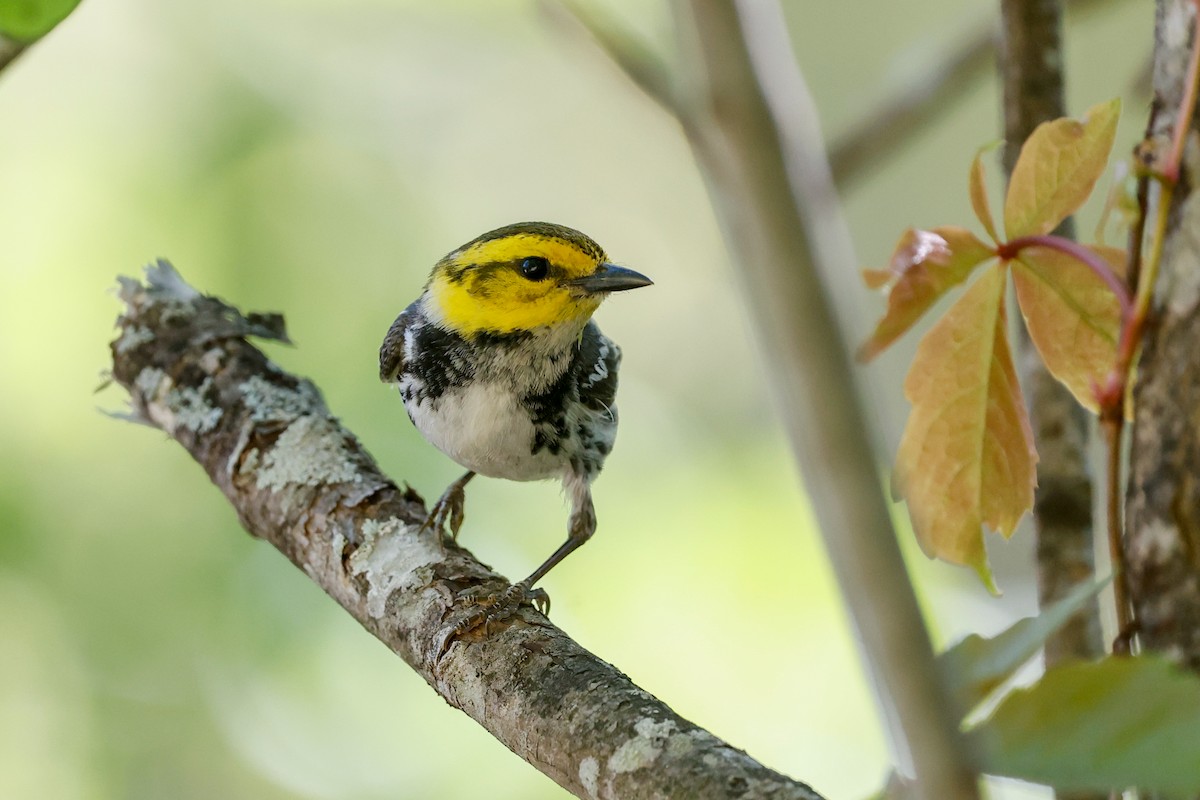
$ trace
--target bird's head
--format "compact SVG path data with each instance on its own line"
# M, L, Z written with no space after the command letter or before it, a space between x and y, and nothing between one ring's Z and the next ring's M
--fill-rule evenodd
M562 325L583 325L609 293L650 285L652 281L640 273L608 263L606 254L590 237L570 228L549 223L528 222L514 224L486 233L448 254L435 265L427 289L431 310L448 327L464 335L480 333L504 334Z

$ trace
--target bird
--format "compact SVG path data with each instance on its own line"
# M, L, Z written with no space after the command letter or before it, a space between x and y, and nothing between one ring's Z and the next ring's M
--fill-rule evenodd
M610 293L653 285L645 274L614 264L594 240L573 228L545 222L520 222L489 231L450 252L436 263L420 296L399 314L383 339L379 355L379 379L398 388L409 418L425 439L468 471L447 488L430 510L422 527L456 539L464 518L465 488L475 475L518 481L559 479L571 506L565 542L527 577L487 601L497 608L486 617L506 616L525 603L549 613L549 595L534 584L591 537L598 526L590 489L613 447L618 421L615 401L621 352L591 318Z

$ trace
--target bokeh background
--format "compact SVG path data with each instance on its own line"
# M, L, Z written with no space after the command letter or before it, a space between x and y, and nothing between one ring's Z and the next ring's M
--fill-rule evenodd
M547 579L557 624L689 718L832 798L862 798L882 784L889 760L884 730L764 382L764 371L698 174L677 125L625 81L588 42L553 25L529 2L362 0L84 0L79 10L0 77L0 798L562 798L566 794L448 706L271 548L243 534L231 509L185 453L160 433L105 417L125 404L118 388L95 393L108 363L116 277L167 256L193 284L248 309L285 312L296 347L269 347L279 364L315 379L333 409L393 475L433 498L461 471L414 433L396 396L376 381L376 347L393 318L419 291L432 262L479 232L520 219L548 219L584 229L616 259L656 278L656 287L612 298L597 319L624 348L619 445L596 489L600 533ZM832 140L994 10L989 2L863 0L852 5L787 2L792 37ZM998 90L989 77L898 153L846 190L846 210L862 264L882 264L905 226L970 222L965 187L969 158L999 131ZM1145 118L1133 77L1147 57L1153 15L1146 3L1112 2L1068 21L1069 105L1076 111L1119 93L1128 99L1117 148L1126 153ZM926 561L903 530L907 555L939 644L973 630L991 634L1034 608L1029 535L990 544L1005 598L991 599L967 572ZM567 512L556 486L474 482L461 541L506 575L523 575L560 542ZM899 386L915 337L864 373L888 458L906 411ZM668 11L661 3L595 0L665 51L671 48ZM853 337L861 338L882 306L849 272L837 281ZM1035 789L1004 785L1005 797L1040 796Z

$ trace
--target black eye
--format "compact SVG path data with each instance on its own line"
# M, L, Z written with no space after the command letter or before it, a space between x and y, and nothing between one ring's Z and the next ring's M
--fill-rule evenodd
M521 272L524 277L533 281L540 281L546 278L549 273L549 263L545 257L534 256L525 258L521 263Z

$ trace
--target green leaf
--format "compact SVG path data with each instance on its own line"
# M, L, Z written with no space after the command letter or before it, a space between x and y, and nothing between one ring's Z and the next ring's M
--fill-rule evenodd
M81 0L0 0L0 33L19 41L33 41L48 33L78 5Z
M862 361L870 360L904 333L946 292L966 279L977 265L995 255L993 250L964 228L947 226L928 230L908 229L900 239L891 258L888 270L863 270L863 278L870 288L888 287L888 308L872 335L859 349L857 356Z
M1022 619L995 637L990 639L971 634L939 656L951 692L957 700L962 711L967 712L985 699L1020 667L1037 653L1048 638L1059 630L1107 586L1111 577L1079 585L1036 617Z
M983 541L983 523L1009 537L1023 514L1032 506L1037 458L1027 415L1008 344L1005 305L1005 267L999 263L984 272L921 341L905 382L905 394L913 405L899 448L893 478L894 490L907 501L916 536L926 554L954 563L973 567L990 590L994 591Z
M1062 789L1110 791L1132 787L1192 797L1200 791L1200 678L1155 657L1139 656L1066 664L1048 670L1036 685L1010 693L988 720L967 734L987 773L1043 783Z
M1049 233L1087 199L1104 169L1114 140L1120 108L1118 99L1090 108L1082 122L1067 118L1057 119L1039 125L1025 142L1011 176L1004 209L1006 235L1011 240L1019 237Z

